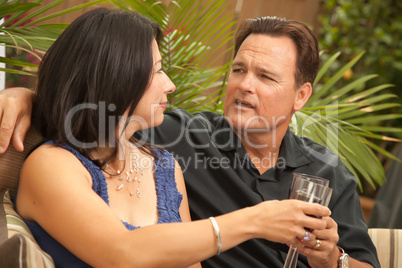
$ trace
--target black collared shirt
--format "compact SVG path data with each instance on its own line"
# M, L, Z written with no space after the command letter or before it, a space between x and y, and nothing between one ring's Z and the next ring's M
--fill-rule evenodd
M288 198L290 184L294 172L316 175L330 180L330 186L334 190L329 206L332 212L331 217L337 222L340 239L338 244L352 257L358 260L370 263L375 267L380 267L376 254L376 250L367 232L367 226L364 219L356 189L357 184L355 178L339 159L336 155L320 145L308 139L297 137L288 130L281 144L277 165L264 173L260 174L250 159L241 142L232 130L221 114L206 112L191 114L179 108L165 114L165 120L161 126L143 132L142 138L164 147L172 153L182 168L187 188L191 216L193 220L202 219L227 213L242 208L255 205L265 200L280 200ZM282 267L289 248L284 244L276 243L260 239L253 239L241 244L236 247L203 262L203 267ZM309 267L307 259L300 254L298 267ZM269 161L269 155L265 161Z

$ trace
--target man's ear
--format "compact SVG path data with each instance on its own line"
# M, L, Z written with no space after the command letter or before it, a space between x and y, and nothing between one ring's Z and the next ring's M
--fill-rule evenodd
M307 102L310 97L312 93L312 87L311 83L307 82L297 89L296 99L293 108L294 111L298 111L302 109Z

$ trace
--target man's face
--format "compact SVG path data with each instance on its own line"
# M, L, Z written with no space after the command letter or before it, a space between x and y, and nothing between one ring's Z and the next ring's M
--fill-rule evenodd
M296 90L295 77L295 73L297 54L296 46L290 38L284 36L280 37L273 37L261 34L251 34L245 40L240 47L238 52L234 60L231 72L228 79L228 83L227 94L224 106L224 114L236 133L248 129L258 129L264 132L268 131L271 132L279 129L286 131L294 111L301 109L305 102L300 106L300 91L305 85ZM307 83L309 87L311 91L311 85Z

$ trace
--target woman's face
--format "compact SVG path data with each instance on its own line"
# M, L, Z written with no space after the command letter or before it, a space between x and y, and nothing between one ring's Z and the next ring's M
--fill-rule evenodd
M144 94L140 100L133 113L129 124L126 128L130 127L132 131L126 130L133 133L126 133L131 136L135 131L160 125L163 121L164 117L163 113L165 110L168 102L167 95L175 91L175 86L162 69L162 60L156 40L154 39L152 43L153 65L151 80Z

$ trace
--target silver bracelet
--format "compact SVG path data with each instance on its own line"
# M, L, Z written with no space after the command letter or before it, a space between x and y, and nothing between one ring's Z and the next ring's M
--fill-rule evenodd
M217 244L218 250L216 255L220 255L222 250L222 246L220 234L220 230L218 225L214 217L210 217L209 219L211 222L214 229L217 240Z

